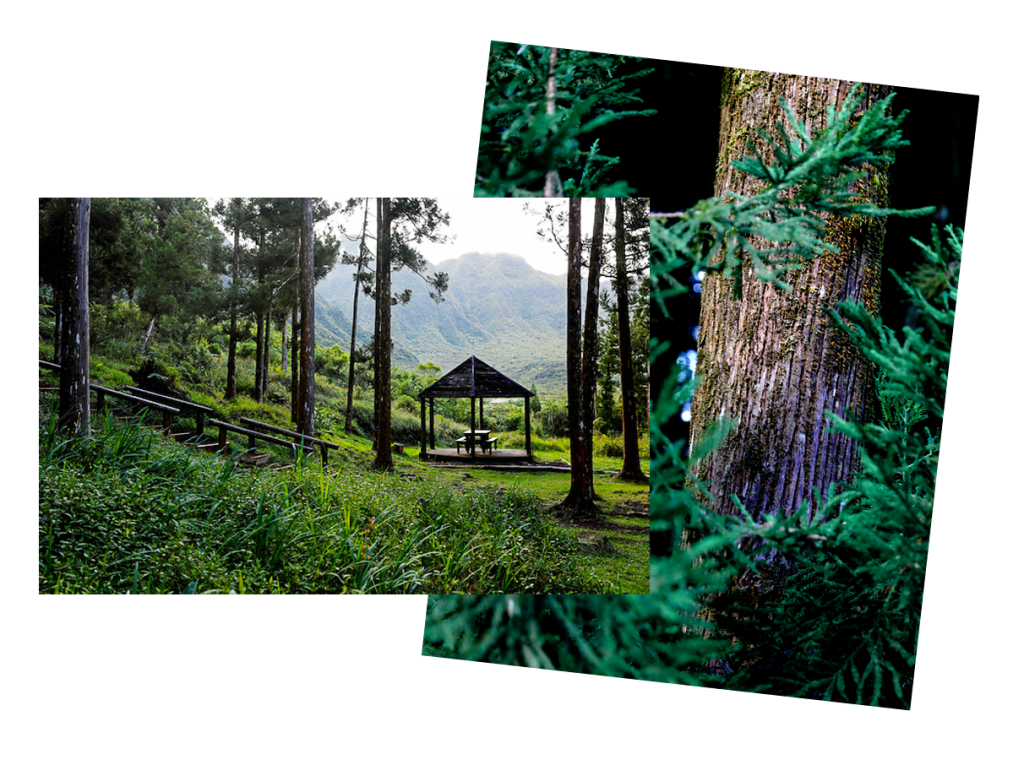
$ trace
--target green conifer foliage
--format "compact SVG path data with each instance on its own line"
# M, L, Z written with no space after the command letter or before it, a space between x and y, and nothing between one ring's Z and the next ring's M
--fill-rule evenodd
M878 366L882 422L861 422L832 413L833 428L858 442L862 469L848 486L832 486L826 496L805 497L804 511L787 519L770 514L756 523L737 500L738 515L718 515L709 510L710 492L694 477L693 466L724 439L731 425L721 421L693 445L669 440L664 429L700 383L674 370L652 405L652 527L683 541L667 556L651 559L651 596L432 596L428 604L424 654L893 707L910 706L940 435L927 426L942 419L963 233L948 227L944 242L936 230L929 245L918 243L927 264L911 280L895 277L922 318L919 329L903 328L901 339L858 304L841 303L831 318L855 347ZM892 161L889 152L900 143L899 118L888 117L882 105L851 126L847 101L823 135L794 139L782 128L773 158L749 159L734 165L765 178L765 191L750 199L706 200L666 225L652 215L651 235L657 254L651 268L655 303L687 289L687 277L697 269L715 270L740 279L740 265L754 264L757 277L786 288L781 275L823 248L815 217L818 211L865 215L896 214L868 206L844 192L863 163ZM776 549L795 567L772 602L738 605L731 585L759 565L750 550ZM774 243L769 255L753 253L746 240L756 234ZM651 338L652 361L670 344ZM806 137L790 113L791 130Z
M752 267L756 277L788 292L793 288L782 279L787 271L836 247L821 240L824 225L819 213L828 212L848 216L919 216L933 212L933 207L903 211L878 208L850 190L865 174L865 166L883 166L892 162L894 149L906 143L899 128L904 116L887 113L894 93L872 105L855 123L851 120L860 98L860 87L852 90L837 113L831 110L826 129L813 137L785 103L786 125L778 124L776 139L761 133L771 144L773 157L745 157L732 165L766 183L763 192L746 198L735 194L703 200L685 212L651 214L651 245L660 255L652 260L651 275L654 298L664 312L667 298L689 291L686 278L700 270L734 279L735 295L739 295L744 265Z
M963 233L949 226L944 244L935 229L931 246L918 243L927 262L944 274L944 283L929 295L893 273L911 302L925 318L921 329L903 328L903 340L856 304L842 303L832 318L859 350L879 365L884 422L864 423L831 414L835 429L859 442L863 469L850 486L821 503L813 521L794 529L747 527L747 533L768 538L799 563L778 604L761 612L740 609L719 619L717 624L738 637L744 646L737 655L739 670L733 682L740 688L769 690L774 693L909 708L940 440L922 421L926 412L941 420L943 408Z
M550 596L489 595L485 596L430 596L428 603L424 648L425 655L610 676L699 685L703 674L701 664L710 645L723 651L725 643L688 636L679 609L690 605L671 597L562 595Z
M629 196L633 191L624 180L609 180L609 172L619 159L602 155L593 133L603 125L625 117L651 115L655 111L629 108L640 103L640 97L631 86L634 80L653 71L649 69L632 74L616 75L627 57L556 48L555 65L551 71L551 48L493 41L489 55L475 196L541 196L548 171L559 171L563 195L603 197ZM551 75L555 81L554 99L548 98L548 82ZM553 109L547 107L552 99Z
M889 706L909 706L939 439L918 427L925 412L941 419L956 289L955 278L962 234L949 231L951 254L936 239L924 252L932 276L943 273L947 280L930 297L896 277L925 319L922 331L906 330L903 344L861 305L842 303L832 317L858 350L878 365L884 424L861 423L831 415L835 429L858 441L863 468L850 487L832 487L827 497L804 497L806 511L788 519L771 516L756 524L734 497L740 516L716 516L707 509L708 490L695 479L690 467L725 437L730 424L722 423L684 458L685 444L662 442L652 472L652 528L669 529L684 547L652 563L652 592L690 586L706 567L733 580L758 566L743 550L778 550L795 568L776 601L752 605L731 587L699 600L715 614L709 633L732 637L734 645L709 663L731 688ZM652 223L652 239L665 257L652 264L656 301L686 289L684 275L702 269L741 278L741 267L752 262L757 277L786 289L782 274L825 248L818 238L817 211L830 211L845 215L925 214L926 210L904 212L870 209L843 190L853 182L858 164L891 161L891 150L903 142L897 130L901 117L887 117L884 100L854 125L847 125L849 100L827 129L802 148L789 141L781 125L772 166L762 158L748 158L733 165L763 179L768 187L756 197L735 200L730 211L722 208L719 200L707 200L667 229ZM682 387L668 382L654 415L659 425L676 414L696 383ZM747 245L748 236L761 236L774 244L768 255ZM806 135L787 110L793 133ZM655 353L668 346L654 342Z

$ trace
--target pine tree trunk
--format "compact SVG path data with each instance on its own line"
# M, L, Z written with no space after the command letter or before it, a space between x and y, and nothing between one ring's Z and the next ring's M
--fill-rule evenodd
M587 297L584 320L581 379L582 383L581 422L583 429L585 460L584 467L587 483L586 495L591 502L596 498L593 481L593 425L595 417L595 409L598 351L598 309L602 260L603 236L606 202L605 198L596 198L595 204L594 224L591 243L591 250L588 270Z
M839 254L820 256L787 279L795 288L787 294L744 273L742 299L732 299L732 283L710 275L702 286L696 375L702 378L691 410L694 443L718 417L737 422L724 444L700 462L695 474L714 494L714 511L737 513L730 496L735 494L757 521L770 512L792 517L806 501L813 507L815 488L825 494L830 484L850 480L859 464L856 446L848 437L826 433L828 410L843 415L848 408L861 419L873 413L873 368L831 324L826 312L842 300L862 301L873 314L878 315L884 219L829 217L825 239L841 248ZM734 192L746 195L759 190L755 181L732 168L731 162L749 151L745 141L752 140L764 150L757 128L773 132L775 121L783 119L778 97L787 98L798 119L817 129L823 128L829 107L838 107L852 85L846 82L726 69L723 87L719 158L715 194ZM887 174L873 171L855 190L881 207L887 203ZM883 86L867 86L861 110L888 92Z
M65 222L65 235L62 274L60 279L61 301L61 366L59 376L59 407L61 428L70 434L90 435L90 327L88 277L89 235L91 198L68 199Z
M642 470L639 453L637 413L630 329L630 315L628 299L628 279L626 266L625 213L622 199L616 198L615 203L616 212L615 235L616 273L615 287L616 291L619 352L619 366L622 397L622 424L624 456L622 469L618 475L619 480L639 481L646 478Z
M268 391L268 382L270 366L269 361L270 355L270 351L272 316L272 308L268 306L265 319L264 336L263 366L261 395L260 399L261 401L265 398Z
M314 277L313 246L313 226L311 198L302 198L302 205L300 281L300 295L302 320L301 337L298 426L299 432L310 436L314 435L315 386L314 369L315 360Z
M566 498L557 507L570 515L591 515L594 511L591 487L592 475L588 477L586 467L587 462L584 430L583 388L581 360L581 284L582 250L580 223L581 199L572 196L569 200L569 220L567 292L567 385L569 392L567 409L570 445L570 489Z
M230 400L234 399L237 394L236 360L237 348L237 305L239 284L240 254L240 229L237 224L234 228L234 244L232 272L228 359L227 364L227 378L225 399Z
M364 257L367 252L366 245L366 233L368 222L368 209L369 199L367 197L364 208L364 221L362 235L360 242L360 252L357 262L354 291L352 325L350 345L350 355L347 391L347 398L345 422L345 433L349 434L351 430L355 377L355 358L357 323L358 302L359 292L361 284L360 279L364 262Z
M140 350L140 354L144 353L150 337L155 325L156 315L152 315L146 331L144 335L143 341Z
M287 330L287 321L283 317L280 325L281 343L282 366L281 371L284 376L288 371L288 353Z
M558 48L552 47L549 53L549 74L546 87L546 113L553 116L556 110L556 78L555 74L557 62ZM546 171L543 197L561 197L563 190L557 167Z
M264 324L262 312L258 311L256 315L256 347L253 397L256 402L262 402L263 378L262 380L264 355L263 353L264 347Z
M291 377L291 419L293 423L298 423L299 373L299 363L298 356L300 345L300 322L298 314L299 298L299 291L296 291L292 304L291 335L291 364L292 368Z
M379 231L377 261L377 312L379 317L376 344L378 351L377 373L375 377L377 429L375 468L379 470L393 470L393 459L391 453L391 304L391 266L390 199L379 199Z

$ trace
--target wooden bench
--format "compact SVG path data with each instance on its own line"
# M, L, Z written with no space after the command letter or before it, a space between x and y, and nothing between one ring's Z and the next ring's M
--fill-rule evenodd
M321 456L322 464L326 465L328 460L328 449L339 449L338 445L333 443L302 434L248 418L242 417L239 422L252 428L258 428L292 438L295 444L300 445L309 450L314 445L319 447ZM253 438L250 436L250 448L254 448Z

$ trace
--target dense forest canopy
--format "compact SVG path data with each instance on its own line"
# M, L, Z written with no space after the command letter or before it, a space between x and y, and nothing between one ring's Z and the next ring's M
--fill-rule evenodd
M393 365L391 315L402 315L417 292L444 306L451 274L430 268L419 247L447 239L449 213L434 199L353 199L343 206L316 198L235 198L223 199L41 199L39 312L40 592L440 592L516 590L542 592L640 592L647 588L647 511L614 527L619 552L611 561L596 557L611 548L611 525L585 541L554 519L549 504L564 497L563 455L570 456L569 391L511 399L477 397L431 401L429 448L421 392L447 371L426 357L407 370ZM589 415L587 477L595 485L630 483L613 491L646 508L647 422L630 415L648 364L620 341L615 321L598 321L598 307L636 319L625 340L649 331L646 317L646 203L633 203L618 213L615 248L629 269L611 274L616 297L600 294L601 258L614 248L599 226L593 238L586 343L591 396L600 385L602 416ZM509 322L515 303L499 299L537 283L537 273L513 256L473 257L464 257L472 314L499 314L501 335L514 337L531 317ZM349 324L346 346L320 341L315 285L342 259L355 266L347 285L353 311L331 325ZM486 470L499 465L551 473L525 488L518 477ZM482 434L476 456L458 454L466 433ZM357 344L359 299L373 329ZM509 218L531 232L535 224L516 203ZM462 485L479 456L482 485ZM98 286L93 301L85 288L91 268ZM621 512L612 500L590 513ZM358 249L340 254L342 239Z
M100 354L96 362L113 371L112 355L125 359L117 368L125 374L142 363L138 354L147 356L145 377L168 394L182 383L208 386L226 363L228 399L242 392L259 400L287 402L297 369L292 351L298 344L301 323L294 309L298 295L299 212L295 200L281 198L169 199L95 198L92 208L90 264L92 340ZM407 266L393 272L394 292L410 300L393 311L393 365L425 387L430 381L419 374L424 364L446 370L475 353L556 403L566 398L564 354L565 300L564 279L533 269L514 254L461 254L451 245L452 258L432 269L449 275L443 303L432 301L422 279ZM315 330L318 373L327 372L343 387L350 379L363 386L373 383L367 352L374 334L372 283L364 269L360 292L367 310L352 315L354 266L350 253L358 251L363 222L360 205L313 200L316 293ZM613 273L603 273L601 323L600 430L614 431L621 427L616 325L608 319L616 308ZM63 240L57 200L40 200L40 309L52 311L54 260ZM634 319L635 391L645 391L647 376L643 350L648 334L646 279L633 277L629 280L628 303ZM531 232L538 220L509 200L509 221ZM51 315L41 338L44 359L52 354L54 326ZM370 269L376 245L372 236L367 239ZM253 368L254 378L236 376L241 367ZM415 392L407 381L399 397ZM550 425L559 428L555 407Z

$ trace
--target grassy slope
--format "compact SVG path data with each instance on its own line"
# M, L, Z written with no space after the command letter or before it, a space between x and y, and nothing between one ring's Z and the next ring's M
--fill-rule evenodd
M95 443L81 454L54 445L41 421L40 516L40 591L86 591L429 592L570 591L634 593L648 591L647 519L635 519L609 532L618 553L588 553L578 547L570 530L557 528L546 508L566 494L567 473L519 474L480 470L449 472L422 464L413 454L396 457L396 475L380 477L369 470L371 442L361 437L328 437L341 445L324 474L311 462L303 469L239 471L220 458L203 455L143 431L107 426L97 417ZM601 480L598 490L611 497L647 493L645 488ZM284 467L293 461L286 451L276 451L275 461ZM52 394L41 396L42 420ZM443 525L446 530L430 541L425 537Z

